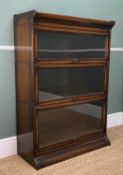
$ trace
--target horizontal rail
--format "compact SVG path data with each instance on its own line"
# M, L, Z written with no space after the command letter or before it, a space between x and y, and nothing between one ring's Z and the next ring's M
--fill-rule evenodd
M35 61L34 66L38 68L51 68L56 67L60 68L61 66L61 68L66 67L80 67L95 66L106 66L108 63L109 62L105 59L100 58L102 59L98 60L83 60L77 59L61 60L48 60L50 61L46 60L46 61L40 59L40 61L38 58L38 61Z
M52 100L43 102L39 102L35 107L35 110L44 110L54 108L64 107L67 106L80 104L88 102L96 101L100 100L104 100L106 97L104 93L94 93L96 94L85 96L77 96L69 98L67 98L59 100Z

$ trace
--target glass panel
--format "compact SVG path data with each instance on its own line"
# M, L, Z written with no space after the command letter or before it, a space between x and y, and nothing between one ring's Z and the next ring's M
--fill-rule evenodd
M57 59L74 58L78 58L82 59L87 58L104 58L105 56L105 42L106 36L95 35L85 34L70 33L52 32L40 31L42 32L37 32L37 55L39 59Z
M104 76L104 69L101 65L100 67L94 67L74 68L57 68L51 69L53 68L47 69L40 69L38 73L38 81L39 97L39 101L42 101L59 99L67 97L76 96L80 96L89 94L97 92L103 92L103 88L104 84L103 82Z
M39 112L39 141L40 145L39 145L41 148L46 146L55 144L68 140L74 139L96 132L100 130L102 130L102 110L104 103L103 101L96 101L98 102L94 102L77 105L66 107L51 109L44 111Z

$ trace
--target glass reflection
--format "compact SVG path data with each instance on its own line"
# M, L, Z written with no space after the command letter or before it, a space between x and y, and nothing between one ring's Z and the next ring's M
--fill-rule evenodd
M104 73L104 69L101 65L100 67L94 67L74 68L66 68L44 69L40 69L38 73L38 81L39 97L39 101L53 100L62 98L66 97L77 96L85 95L97 92L103 92L104 85L103 81Z
M39 123L40 143L40 147L46 147L46 146L55 144L68 140L75 139L79 137L87 135L91 133L98 132L96 131L102 130L102 122L101 118L102 114L103 101L98 101L96 102L83 104L71 106L69 107L65 107L54 109L52 109L40 112L39 119Z
M82 59L87 58L105 58L105 36L92 35L86 34L65 33L57 32L47 32L42 31L37 33L37 38L38 54L37 56L41 59L57 59L74 58L78 58Z

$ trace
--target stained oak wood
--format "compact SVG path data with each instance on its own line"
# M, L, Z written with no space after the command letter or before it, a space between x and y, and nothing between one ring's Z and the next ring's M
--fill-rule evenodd
M68 106L76 104L80 104L88 102L91 102L95 100L102 100L106 98L105 94L101 93L97 94L99 93L87 96L78 97L74 96L76 97L67 98L55 100L50 101L52 100L48 100L45 102L46 101L42 102L39 102L35 107L35 109L39 110L43 110L52 108L56 108L61 107Z
M102 65L106 66L108 63L108 61L107 60L97 59L99 60L94 60L90 59L86 60L72 59L73 58L66 60L52 61L49 59L48 61L42 60L43 61L39 60L35 62L35 67L38 68L59 68L63 67L61 68L68 67L86 67L90 66L88 67L99 66L104 66Z
M110 144L106 131L107 115L108 82L109 68L110 52L111 30L114 24L114 21L105 21L92 19L88 19L61 15L40 13L33 10L20 14L16 14L14 17L14 34L15 48L16 82L16 97L17 129L17 140L18 154L30 164L37 169L56 163L89 151L97 149ZM93 92L90 94L86 94L78 96L74 93L76 95L67 96L60 99L48 99L45 101L39 101L39 90L38 82L42 88L42 80L39 79L39 73L41 69L45 70L52 69L57 77L58 72L55 69L63 70L64 69L76 69L76 70L88 68L98 69L99 67L103 67L103 77L101 77L103 84L102 92ZM84 106L84 113L70 110L75 106L80 106ZM63 84L66 87L64 83L67 83L67 76L64 77ZM71 82L76 79L75 75L72 75ZM100 105L99 101L104 101L100 111ZM53 89L58 80L51 84ZM66 135L61 133L65 126ZM77 43L74 46L74 37ZM44 87L44 92L48 89ZM80 40L78 36L81 36L81 42ZM96 117L95 117L91 114L96 114ZM77 53L78 52L83 52L83 54ZM46 82L46 86L48 86L48 82ZM54 37L57 39L53 41ZM94 85L91 83L90 87ZM64 55L64 49L66 53Z

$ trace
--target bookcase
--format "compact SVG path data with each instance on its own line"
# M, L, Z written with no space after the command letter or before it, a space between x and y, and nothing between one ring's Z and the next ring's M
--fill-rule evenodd
M111 30L114 24L114 21L106 21L74 17L52 14L40 13L33 10L20 14L14 15L14 32L15 48L16 80L17 136L18 154L30 164L37 169L62 161L77 155L106 146L111 145L106 132L107 114L108 82L109 68L110 50Z

